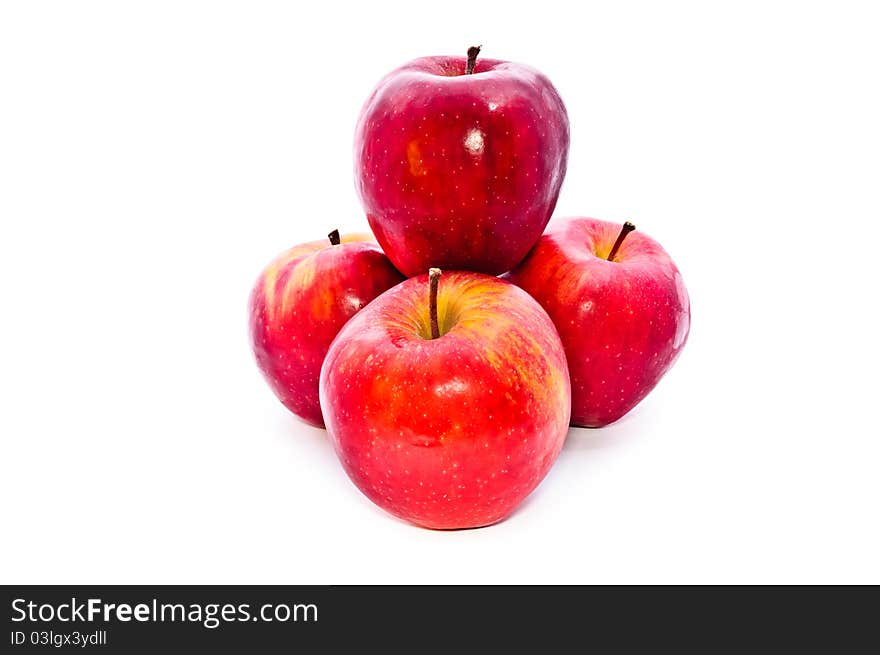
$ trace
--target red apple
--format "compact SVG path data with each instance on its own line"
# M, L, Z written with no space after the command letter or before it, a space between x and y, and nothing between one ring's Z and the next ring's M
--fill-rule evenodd
M531 294L549 314L558 330L566 351L572 386L572 425L600 427L619 419L646 396L675 362L687 340L690 324L690 304L682 277L672 260L657 242L640 232L629 233L633 227L589 218L572 218L553 224L521 265L511 272L510 279Z
M346 321L381 293L403 280L369 235L355 234L340 238L335 230L328 240L316 241L297 246L281 254L260 275L250 296L249 317L251 341L258 365L274 393L291 412L314 425L323 426L318 390L320 369L329 345Z
M506 517L541 481L556 458L566 437L570 410L570 388L563 348L549 317L527 293L503 280L478 273L450 272L443 275L432 304L428 276L414 277L384 293L347 323L331 346L321 372L321 403L328 430L342 464L355 485L376 504L396 516L424 527L439 529L468 528L489 525Z
M569 144L569 124L564 104L550 81L538 71L524 65L491 59L477 59L472 74L467 74L465 57L434 56L417 59L390 73L376 87L362 109L355 136L355 179L359 194L375 237L396 267L409 277L424 272L431 266L499 274L520 262L542 233L554 209L566 169ZM475 60L477 48L469 52Z

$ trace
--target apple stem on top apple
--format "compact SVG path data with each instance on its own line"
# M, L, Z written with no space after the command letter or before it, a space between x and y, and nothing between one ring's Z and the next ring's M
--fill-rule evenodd
M476 60L481 50L481 46L473 46L468 49L467 54L467 61L465 74L469 75L473 73L475 68Z
M338 229L334 229L333 231L328 234L328 238L332 246L333 245L339 245L341 242L340 233Z
M429 283L430 287L429 302L430 327L431 333L431 339L436 339L440 337L437 309L437 296L439 280L442 271L438 268L429 268Z
M607 258L608 261L613 261L617 253L619 248L628 234L636 229L635 225L628 221L626 221L623 225L621 230Z

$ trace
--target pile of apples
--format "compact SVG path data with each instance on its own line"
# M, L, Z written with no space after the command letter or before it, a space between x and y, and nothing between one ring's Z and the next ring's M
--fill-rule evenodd
M570 426L602 427L620 418L646 396L675 361L687 341L690 322L689 298L677 267L659 244L627 223L622 225L589 218L570 218L556 222L545 232L565 176L569 146L569 118L558 92L544 75L525 65L480 57L476 46L464 57L425 57L414 60L384 77L362 108L355 139L355 180L373 236L332 232L327 239L297 246L280 255L260 274L250 299L250 329L256 361L275 394L294 414L317 426L325 426L345 471L362 493L393 515L427 528L450 529L487 526L507 517L542 480L559 454Z

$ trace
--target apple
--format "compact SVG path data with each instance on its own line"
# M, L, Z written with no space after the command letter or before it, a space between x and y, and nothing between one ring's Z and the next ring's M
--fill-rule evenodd
M569 125L566 110L557 90L543 74L525 65L491 59L477 59L478 48L470 48L469 57L435 56L416 59L387 75L372 92L360 114L355 137L355 179L358 192L375 237L396 267L407 276L423 273L432 266L497 274L507 271L521 261L540 236L552 214L566 170L569 145Z
M565 347L572 385L572 425L599 428L621 418L646 396L675 362L687 340L690 326L690 303L682 277L671 258L656 241L638 231L628 222L624 225L588 218L570 218L551 225L528 256L508 277L535 298L552 318Z
M439 270L433 268L430 274L411 278L378 297L345 325L330 347L321 372L320 399L329 435L348 476L367 497L393 515L420 526L437 529L482 527L504 519L541 482L559 453L567 433L570 410L570 387L563 347L549 317L528 294L505 280L473 272L446 272L438 283Z
M329 345L340 329L348 320L378 295L404 279L373 241L371 235L355 234L342 237L334 229L327 240L310 242L291 248L276 258L260 275L249 298L249 321L251 341L258 366L275 394L290 411L311 424L323 427L318 390L320 369Z

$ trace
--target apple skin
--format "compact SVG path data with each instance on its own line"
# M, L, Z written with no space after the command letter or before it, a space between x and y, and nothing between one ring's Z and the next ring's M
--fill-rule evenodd
M572 425L600 428L621 418L646 396L675 362L687 340L690 326L690 302L682 277L672 260L658 243L640 231L631 232L622 243L612 263L606 259L621 229L621 224L589 218L572 218L553 223L526 259L507 277L534 297L552 318L565 347L572 385Z
M320 369L328 347L342 326L357 312L380 294L404 279L372 240L372 235L354 234L342 237L342 244L332 245L329 240L309 242L290 249L279 256L261 273L250 295L249 308L250 337L257 364L274 393L289 410L311 424L323 427L318 390Z
M566 170L569 145L569 125L566 109L557 91L546 77L528 66L479 57L473 74L465 75L466 57L420 57L389 74L376 87L362 109L355 135L355 182L370 225L380 245L397 268L409 277L434 267L500 274L520 262L542 233L554 209Z
M472 272L444 272L438 286L438 314L441 337L430 340L428 275L412 278L384 293L348 322L331 345L321 372L320 397L329 435L348 476L367 497L391 514L420 526L436 529L455 529L485 526L503 519L539 484L558 455L567 433L570 411L570 384L562 345L549 317L528 294L504 280Z

